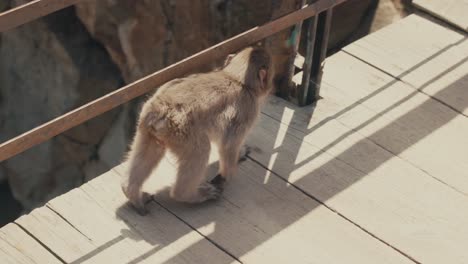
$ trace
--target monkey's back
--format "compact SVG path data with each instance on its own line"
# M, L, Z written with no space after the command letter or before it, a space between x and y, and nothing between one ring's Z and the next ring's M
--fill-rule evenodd
M179 135L186 136L197 131L204 131L217 133L217 131L226 128L234 118L242 118L242 112L246 112L254 110L245 108L256 107L248 102L248 94L241 83L230 77L221 71L207 73L191 75L187 77L173 80L160 87L153 97L145 104L146 111L154 112L158 114L160 120L164 119L165 123L165 127L171 135Z

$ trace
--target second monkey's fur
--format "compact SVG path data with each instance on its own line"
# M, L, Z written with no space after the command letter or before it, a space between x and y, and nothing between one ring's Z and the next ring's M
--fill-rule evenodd
M138 122L137 131L128 156L129 162L129 173L122 185L122 189L135 208L143 215L146 211L144 205L146 198L141 189L144 182L163 157L168 148L177 156L179 167L175 184L172 188L170 194L173 199L184 202L197 203L220 197L222 190L222 184L236 173L240 150L248 133L259 113L261 103L269 92L272 74L271 59L267 51L259 47L250 47L229 58L224 67L220 70L202 74L197 74L171 81L160 87L157 91L143 106ZM220 166L219 175L211 182L206 181L205 174L210 152L210 141L219 145Z

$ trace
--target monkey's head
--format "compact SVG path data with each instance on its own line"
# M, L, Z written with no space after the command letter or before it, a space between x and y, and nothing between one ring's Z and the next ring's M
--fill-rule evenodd
M273 75L272 70L273 70L270 53L265 48L261 47L248 47L234 55L230 55L227 59L223 70L240 82L245 85L246 89L250 89L258 95L261 96L268 94L272 86L271 83Z

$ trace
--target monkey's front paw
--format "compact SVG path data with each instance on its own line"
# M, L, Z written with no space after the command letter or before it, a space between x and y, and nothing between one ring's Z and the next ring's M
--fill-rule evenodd
M225 178L220 175L222 174L218 174L208 183L210 183L215 186L221 189L225 188L224 187L224 183L225 185L226 180Z
M148 213L149 212L145 205L137 205L132 203L132 206L135 210L140 216L146 216Z
M207 183L202 184L199 188L200 195L203 196L204 200L216 200L220 198L222 194L223 190L223 187L219 185L217 185L210 183L207 182Z
M246 160L247 160L248 155L250 154L252 150L250 146L246 145L243 145L241 148L240 152L239 153L239 158L238 162L240 163Z

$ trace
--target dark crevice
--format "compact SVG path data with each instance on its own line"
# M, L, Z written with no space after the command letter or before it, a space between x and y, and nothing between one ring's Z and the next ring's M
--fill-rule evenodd
M1 227L13 221L17 218L22 214L24 209L20 202L17 200L15 198L10 187L8 180L4 180L3 182L0 182L0 206L2 210L0 217L0 227ZM8 173L6 168L4 174ZM0 170L2 170L2 167L0 167Z

